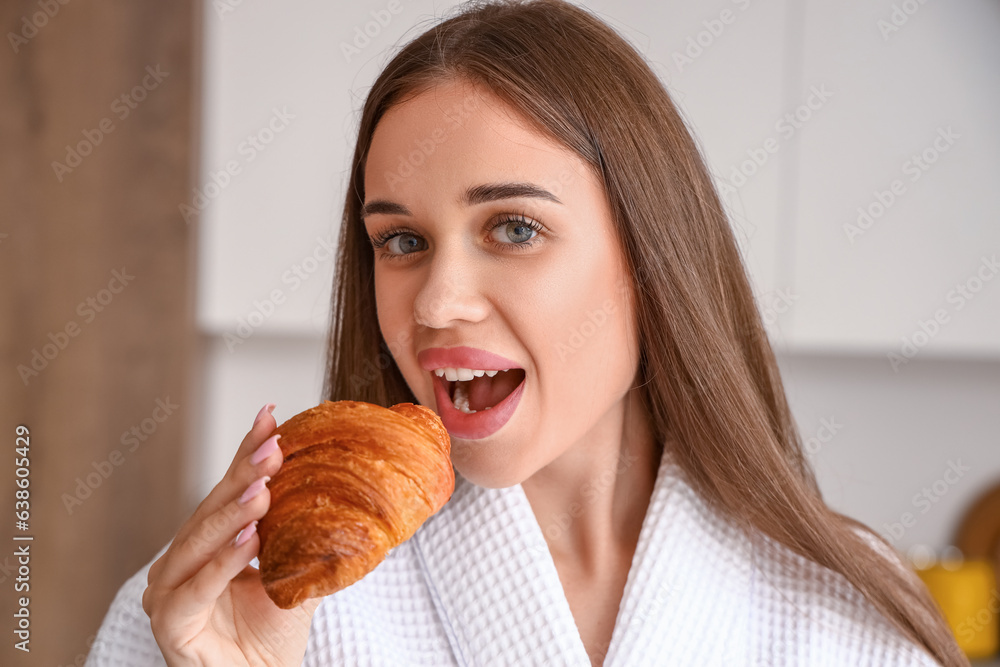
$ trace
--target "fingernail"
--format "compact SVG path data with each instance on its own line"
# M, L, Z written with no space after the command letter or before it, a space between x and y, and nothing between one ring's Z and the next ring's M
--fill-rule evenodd
M270 479L270 477L266 475L254 481L245 491L239 500L239 504L245 504L262 492L266 484Z
M240 546L250 539L250 538L256 530L257 520L255 520L245 527L236 538L235 546Z
M271 413L275 407L275 404L270 403L263 406L255 418L253 426L256 426L266 413Z
M275 434L266 440L254 453L251 458L251 463L255 465L260 463L262 461L274 451L279 448L277 442L278 438L280 438L280 434Z

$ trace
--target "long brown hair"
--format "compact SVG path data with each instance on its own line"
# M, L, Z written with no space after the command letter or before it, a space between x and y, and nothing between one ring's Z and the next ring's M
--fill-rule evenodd
M894 552L890 544L861 523L829 508L823 500L792 417L777 366L728 221L698 149L661 82L638 53L611 28L587 10L559 0L466 2L458 11L405 45L384 69L368 93L362 113L343 214L336 271L324 394L329 400L360 400L388 406L398 402L417 402L378 327L373 281L374 259L359 213L364 200L364 163L377 122L390 107L440 82L459 79L483 86L519 111L541 131L584 158L601 178L611 205L616 230L633 279L641 351L638 381L656 442L674 441L678 463L705 500L751 535L758 530L808 559L843 575L894 625L946 666L969 665L931 596L915 574L880 555L855 529L861 529Z

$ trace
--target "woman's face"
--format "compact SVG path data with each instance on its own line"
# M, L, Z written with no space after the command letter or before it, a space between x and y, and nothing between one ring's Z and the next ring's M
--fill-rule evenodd
M578 156L537 132L489 92L465 82L445 82L391 108L377 124L365 167L365 228L370 239L394 233L375 253L375 288L380 331L418 402L437 411L451 434L453 464L464 477L482 486L497 488L520 483L567 452L618 444L621 437L620 404L634 381L638 365L631 289L601 182ZM475 379L466 386L475 415L464 415L443 397L456 383L437 377L431 368L447 366L487 370L522 368ZM491 364L483 358L450 359L427 354L429 348L455 348L461 346L485 350L515 362ZM535 188L535 196L495 187L521 183ZM515 410L503 420L514 400L494 405L517 384ZM484 406L495 405L493 415Z

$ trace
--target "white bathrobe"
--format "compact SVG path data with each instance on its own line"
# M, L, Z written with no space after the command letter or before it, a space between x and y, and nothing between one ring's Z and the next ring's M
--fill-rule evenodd
M742 665L939 666L925 651L904 638L840 575L804 559L764 536L752 550L735 528L715 515L685 481L679 468L666 456L662 461L627 580L604 665L615 667L651 665ZM552 665L591 666L541 529L521 486L487 490L456 475L456 488L449 502L360 582L323 599L314 616L303 665L443 666ZM122 585L104 620L86 664L124 666L164 664L141 604L149 564Z

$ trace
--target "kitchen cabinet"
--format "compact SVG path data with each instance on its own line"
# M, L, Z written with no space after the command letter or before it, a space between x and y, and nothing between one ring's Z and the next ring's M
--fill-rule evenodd
M1000 356L1000 187L1000 125L996 121L1000 107L1000 4L986 0L966 0L951 3L893 2L831 4L809 0L802 17L801 63L795 88L824 87L832 96L799 135L795 187L786 190L793 202L790 282L798 298L790 315L788 337L793 349L875 353L885 356L887 367L900 373L913 357L924 355Z

